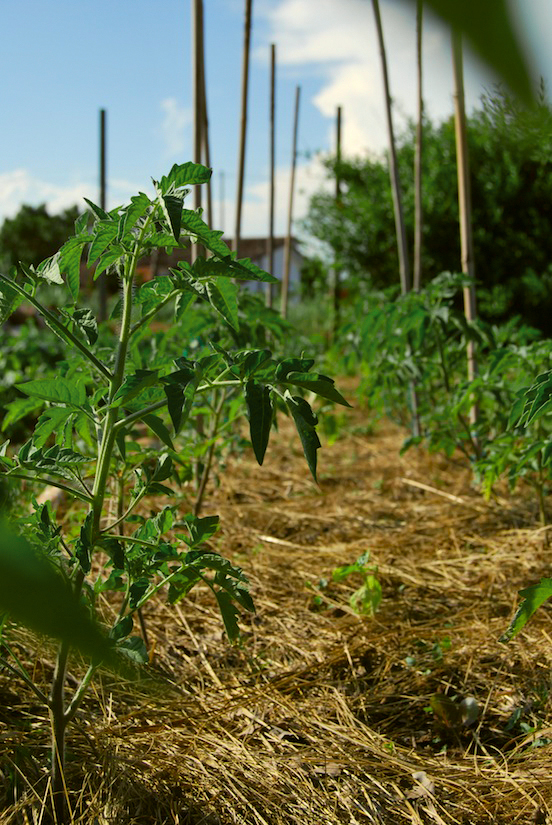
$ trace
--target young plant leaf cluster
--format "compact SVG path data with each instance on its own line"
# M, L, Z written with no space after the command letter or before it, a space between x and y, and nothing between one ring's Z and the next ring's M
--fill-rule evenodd
M191 421L195 419L197 432L212 450L221 434L220 422L236 415L236 399L240 396L249 421L251 443L258 462L263 462L275 413L281 409L294 419L310 471L315 479L319 441L316 432L317 418L308 399L312 395L348 406L330 377L311 371L314 361L300 356L276 360L267 348L236 351L213 340L193 359L191 342L173 352L150 331L152 320L172 314L168 327L186 329L197 305L206 306L235 337L242 333L237 281L274 281L248 259L236 259L222 239L222 233L209 228L199 213L184 207L187 187L208 182L211 171L191 162L174 168L153 185L153 198L139 192L127 206L107 211L88 200L89 212L76 220L75 233L53 257L18 274L0 275L0 306L4 319L26 300L63 345L65 355L55 375L17 383L21 396L7 413L14 422L31 408L39 416L33 434L16 451L6 442L0 451L0 465L8 478L57 487L81 503L79 525L57 524L51 507L37 504L25 531L36 553L45 557L50 570L93 615L100 595L111 591L118 613L110 632L111 647L137 664L149 661L144 639L132 635L136 614L162 590L174 604L200 582L212 591L230 639L238 637L239 609L254 609L243 572L212 549L212 538L218 528L217 516L179 515L177 505L164 505L146 517L138 506L145 499L172 497L176 486L190 476L183 455ZM59 821L63 821L63 774L65 733L101 660L96 658L70 699L64 699L66 670L72 639L64 638L47 702L53 722L52 787ZM109 326L99 326L90 308L78 306L83 258L97 278L111 272L119 279L121 295ZM202 245L208 256L185 261L150 281L138 283L138 263L159 246L171 251L191 243ZM41 299L41 290L51 284L65 287L63 306L49 307ZM158 348L147 356L153 340Z

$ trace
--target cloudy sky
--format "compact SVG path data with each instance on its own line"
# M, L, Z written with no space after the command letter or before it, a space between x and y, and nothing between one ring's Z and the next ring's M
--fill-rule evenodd
M0 19L4 36L0 59L3 128L0 132L0 221L14 214L22 203L46 203L51 213L98 194L98 109L107 109L109 207L122 203L140 189L150 192L150 177L160 177L174 164L192 157L191 0L5 0L0 5ZM268 222L269 94L270 43L277 44L277 91L276 180L277 234L285 231L289 186L295 87L301 85L296 216L304 215L309 193L322 184L319 156L335 147L335 107L343 107L343 146L347 155L383 150L386 140L381 73L371 2L367 0L254 0L243 236L266 235ZM244 0L205 0L206 66L216 226L232 234L235 217L234 195L237 173ZM403 0L380 0L388 54L396 127L399 131L415 110L415 34L413 5ZM428 115L435 120L447 117L453 106L448 32L427 16L424 28L424 94ZM523 35L532 44L537 60L536 72L552 79L552 66L546 42L552 27L552 4L547 0L512 0ZM475 105L483 89L494 81L476 62L467 59L466 86L469 105Z

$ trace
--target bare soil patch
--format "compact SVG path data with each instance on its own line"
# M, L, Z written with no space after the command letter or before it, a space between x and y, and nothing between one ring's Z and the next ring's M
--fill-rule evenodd
M319 452L319 488L310 480L297 437L284 421L271 443L262 469L249 452L229 458L217 488L206 499L204 514L220 513L222 528L212 546L238 563L249 575L257 613L243 618L242 644L231 647L224 639L220 618L207 592L197 590L175 610L160 602L145 611L155 679L130 685L105 674L89 697L69 742L75 758L68 784L83 788L77 818L86 822L278 825L320 825L376 823L545 823L552 810L551 612L546 606L508 646L497 641L513 615L518 590L550 574L550 551L536 525L536 506L524 491L486 503L472 486L470 473L460 459L449 460L417 450L398 455L404 434L392 425L380 422L372 435L360 433L369 416L358 409L351 414L352 431ZM0 766L19 798L5 809L3 821L34 821L49 724L26 691L3 674L0 683ZM375 617L357 617L347 601L361 580L330 581L333 568L352 562L369 549L384 595ZM457 705L463 697L475 697L479 719L470 727L438 717L429 704L438 693ZM50 667L45 648L23 636L19 643L37 673Z

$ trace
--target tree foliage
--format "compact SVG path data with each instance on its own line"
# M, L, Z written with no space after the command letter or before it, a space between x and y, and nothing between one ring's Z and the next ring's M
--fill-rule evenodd
M552 218L552 110L541 88L537 104L530 109L524 108L502 89L482 98L482 107L469 118L468 128L473 206L475 264L481 314L489 320L502 322L519 313L530 324L552 334ZM343 159L338 167L343 189L338 205L331 194L320 192L313 196L305 226L308 232L328 245L349 286L384 288L399 283L391 196L386 157ZM426 121L424 137L423 204L425 220L423 240L422 278L426 281L443 271L459 271L460 260L454 126L452 118L439 125ZM414 218L414 127L410 127L399 139L398 155L404 196L409 249L413 250ZM337 172L335 159L330 159L327 164L330 176Z
M74 206L67 209L59 214L49 215L45 203L36 207L24 204L13 218L6 218L0 229L0 259L4 266L16 266L21 262L28 265L36 266L43 260L53 255L73 232L74 223L79 213L78 207Z

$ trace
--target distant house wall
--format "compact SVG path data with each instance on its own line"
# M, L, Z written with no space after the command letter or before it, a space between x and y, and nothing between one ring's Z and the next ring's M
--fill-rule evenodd
M299 291L300 279L303 257L297 247L295 240L292 243L290 261L290 277L289 281L290 291ZM285 244L282 239L275 240L273 254L274 265L272 274L281 282L284 271L284 264ZM250 257L253 263L265 270L269 272L269 264L266 249L266 239L264 242L264 251L251 255L248 254L246 248L240 248L240 256L246 257ZM249 282L248 286L252 292L258 292L263 291L264 285L260 282Z

